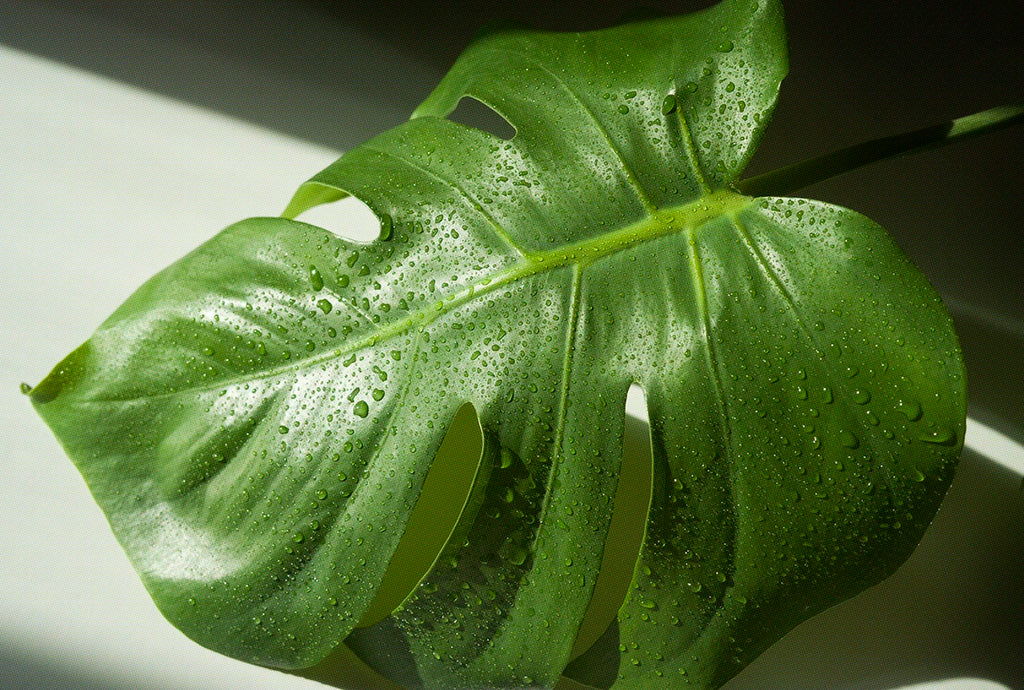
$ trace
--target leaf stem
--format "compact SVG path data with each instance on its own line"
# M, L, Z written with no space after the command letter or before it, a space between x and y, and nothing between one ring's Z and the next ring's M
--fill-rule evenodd
M1001 106L906 133L861 143L836 151L828 153L740 181L735 185L738 191L747 196L768 196L785 195L802 188L875 162L943 146L1024 122L1024 103Z

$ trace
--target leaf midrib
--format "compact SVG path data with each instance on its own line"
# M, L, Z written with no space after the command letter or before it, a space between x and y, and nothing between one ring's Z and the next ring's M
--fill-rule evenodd
M581 271L594 262L646 242L679 232L695 230L710 221L725 215L738 213L752 203L753 199L730 190L720 189L691 202L678 206L657 210L642 220L628 226L595 237L554 249L535 251L522 250L523 260L491 277L480 279L457 292L343 347L287 364L203 386L127 398L94 398L90 402L124 402L141 399L155 399L178 395L184 392L200 392L220 389L226 385L242 383L275 377L342 357L406 333L412 328L425 326L473 299L489 293L511 283L542 273L573 265L578 266Z

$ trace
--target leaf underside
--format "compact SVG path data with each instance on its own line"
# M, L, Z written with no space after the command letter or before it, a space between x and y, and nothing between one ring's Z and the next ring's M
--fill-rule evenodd
M515 31L488 35L470 47L410 121L352 150L301 188L285 215L353 194L381 218L381 238L362 245L293 219L267 218L239 222L150 280L30 394L80 470L158 606L168 619L202 645L253 663L296 669L316 664L347 638L372 604L453 415L467 401L475 407L485 446L474 488L448 545L408 599L388 617L352 637L354 649L391 639L402 658L398 681L425 687L553 686L566 666L598 576L619 476L627 389L635 382L646 392L653 454L652 498L633 581L618 617L620 661L616 687L719 686L797 622L890 574L917 542L950 481L964 433L965 389L959 350L948 316L934 291L880 227L852 211L814 201L747 197L730 190L767 123L787 64L778 2L727 1L701 13L577 35ZM517 131L508 141L445 118L467 95L498 111Z

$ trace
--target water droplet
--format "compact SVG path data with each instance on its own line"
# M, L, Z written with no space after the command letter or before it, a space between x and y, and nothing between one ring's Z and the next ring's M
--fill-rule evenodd
M375 401L379 401L384 398L385 393L382 389L373 389L372 396Z
M624 104L620 104L617 109L619 113L624 114L628 114L629 110L628 106Z
M855 389L852 394L852 397L855 403L862 405L866 404L871 401L871 396L870 392L864 389Z
M329 300L325 299L321 299L317 301L317 305L324 314L328 314L333 310L333 306Z
M729 40L724 40L716 45L716 49L718 52L727 53L733 51L734 46L733 42Z
M920 404L917 400L910 398L898 400L897 409L910 421L918 421L922 416L923 412Z
M956 444L957 440L957 435L952 428L945 426L940 426L921 434L918 438L923 442L937 445L948 446L952 446Z
M523 565L527 559L528 553L526 549L520 546L516 546L511 549L508 555L507 560L514 565L519 566Z
M859 447L859 440L852 432L845 430L839 430L838 437L839 441L844 447L852 449Z
M393 223L392 217L388 214L382 214L380 218L380 239L385 240L389 239L392 233Z
M663 101L661 110L664 115L668 115L674 112L678 106L678 100L675 94L668 94Z
M368 416L369 409L368 404L364 401L360 400L354 405L353 410L353 414L359 417L364 418Z
M324 286L323 277L316 266L309 266L309 278L314 291L320 291Z
M20 385L20 389L21 393L26 395L30 393L33 387L28 383L22 382Z
M289 432L289 428L288 427L284 425L280 425L278 431L279 429L279 433L283 435L288 433Z

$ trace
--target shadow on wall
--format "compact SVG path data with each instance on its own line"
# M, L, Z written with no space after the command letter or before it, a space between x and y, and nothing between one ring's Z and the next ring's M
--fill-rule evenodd
M10 645L0 640L0 690L158 690L156 686L151 685L132 679L118 679L110 677L109 669L104 669L102 673L82 667L75 667L75 659L50 660L42 659L37 655Z

